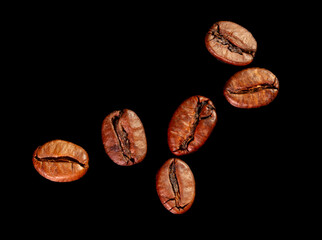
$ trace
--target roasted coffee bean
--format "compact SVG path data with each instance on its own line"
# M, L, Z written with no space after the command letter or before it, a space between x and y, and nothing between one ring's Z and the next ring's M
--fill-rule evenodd
M194 201L195 195L195 181L194 176L191 170L187 164L181 160L176 158L172 158L165 162L158 172L156 178L156 189L160 200L164 207L169 211L175 214L181 214L187 211L192 205Z
M228 21L219 21L214 24L210 29L206 35L205 41L207 49L213 56L222 61L226 63L238 66L243 66L248 64L252 62L256 52L257 48L257 43L255 39L249 31L243 27L235 23Z
M206 141L210 135L217 121L217 116L214 105L211 100L205 97L196 95L198 96L193 96L184 101L177 109L171 119L168 130L168 144L170 149L172 153L178 156L183 155L197 151Z
M34 152L32 160L35 168L39 173L39 174L48 179L55 182L68 182L72 181L77 180L83 176L87 171L89 167L89 158L87 152L81 147L73 143L67 141L59 140L54 140L49 142L48 142L43 145L38 147Z
M241 108L256 108L267 105L275 99L278 93L279 89L279 82L277 78L273 73L266 69L260 68L248 68L234 74L227 82L224 87L224 95L229 103L236 107Z
M127 109L112 112L106 117L103 122L101 131L102 135L102 139L105 150L109 157L117 164L123 166L128 166L139 163L145 158L147 151L147 144L146 137L143 125L136 113Z

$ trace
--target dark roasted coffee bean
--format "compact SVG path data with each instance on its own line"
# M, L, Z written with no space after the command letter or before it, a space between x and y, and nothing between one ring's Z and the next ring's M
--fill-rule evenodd
M279 82L277 78L273 73L268 70L261 68L248 68L234 74L227 82L224 87L224 95L229 103L236 107L241 108L256 108L267 105L274 100L278 93L279 89Z
M238 66L246 65L252 62L256 52L257 48L257 42L249 31L243 27L235 23L227 21L221 21L214 23L208 32L205 39L206 46L209 52L218 59L226 63Z
M143 125L136 113L127 109L120 111L115 111L110 114L105 118L103 122L101 131L102 135L102 139L105 150L108 155L116 164L124 166L128 166L139 163L145 158L147 151L147 146L146 137Z
M192 205L194 201L195 195L195 183L194 176L191 170L187 164L181 160L176 158L172 158L165 162L158 172L156 178L156 189L161 202L166 209L171 212L175 214L181 214L187 211Z
M214 105L211 100L205 97L201 96L192 96L183 102L177 109L171 119L168 130L168 144L170 149L172 153L178 156L194 152L198 150L206 141L210 135L217 121L217 116Z
M59 140L54 140L49 142L48 142L43 145L38 147L34 152L32 160L35 168L39 173L39 174L48 179L55 182L68 182L72 181L77 180L83 176L87 171L89 167L89 158L87 152L81 147L73 143L67 141Z

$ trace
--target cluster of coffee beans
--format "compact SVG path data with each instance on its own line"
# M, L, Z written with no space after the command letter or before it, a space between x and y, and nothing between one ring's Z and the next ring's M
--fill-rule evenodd
M168 144L171 152L177 157L195 152L207 141L217 122L216 109L212 101L207 97L196 95L184 100L174 113L168 126ZM145 158L147 151L147 142L144 127L136 113L128 109L111 112L103 121L101 130L103 146L110 159L117 164L123 166L129 166L139 163ZM62 140L53 140L37 148L34 153L32 160L35 168L43 177L56 182L67 182L74 181L84 176L88 169L89 158L87 152L81 147L73 143ZM279 82L275 75L267 69L254 67L242 70L233 75L224 86L224 96L231 105L240 108L256 108L267 105L276 98L279 88ZM257 42L249 31L236 23L225 21L214 23L206 35L205 41L208 51L220 61L237 66L244 66L252 62L257 49ZM192 171L186 163L178 158L171 158L162 165L156 176L156 190L162 204L169 211L175 214L180 214L186 212L194 202L195 194L195 181Z
M178 156L188 154L196 151L206 142L217 122L217 115L214 106L211 100L203 96L192 96L183 102L176 110L170 122L168 130L168 144L170 149L173 154ZM275 75L268 70L261 68L248 68L234 74L227 82L224 87L224 95L228 102L232 105L239 108L256 108L267 105L274 100L277 95L279 87L279 82ZM214 24L206 34L205 43L209 52L220 61L237 66L244 66L252 62L257 49L257 42L249 31L241 26L235 23L227 21L221 21ZM165 162L158 172L156 180L156 186L159 198L166 209L173 213L178 214L186 212L191 206L195 197L195 182L193 174L191 170L187 164L178 158L172 158Z
M254 67L256 68L248 68L234 74L227 82L224 88L224 95L230 104L239 108L257 108L268 104L274 100L277 95L279 88L279 83L277 78L273 73L266 69ZM243 27L235 23L227 21L219 21L212 26L206 35L205 41L208 51L219 60L237 66L244 66L250 64L255 56L257 49L257 43L255 39L249 31Z
M168 129L168 144L171 152L177 156L185 155L196 151L206 142L217 122L217 116L214 105L211 100L203 96L197 95L189 98L180 105L172 116ZM159 198L166 209L173 213L178 214L186 212L191 206L195 197L195 182L193 174L188 165L178 158L171 158L162 166L157 174L156 181L156 187Z

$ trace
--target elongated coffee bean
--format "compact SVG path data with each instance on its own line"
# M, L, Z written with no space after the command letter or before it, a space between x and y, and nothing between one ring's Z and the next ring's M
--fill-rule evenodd
M210 135L217 121L217 116L214 105L211 100L205 97L197 95L198 96L193 96L184 101L177 109L171 119L168 130L168 144L170 149L172 153L178 156L183 155L197 151L206 141Z
M187 211L192 205L194 201L195 195L195 181L194 176L191 170L187 164L181 160L176 158L171 158L163 164L163 165L159 170L156 177L156 189L160 200L163 205L166 209L172 213L177 214L181 214Z
M224 87L224 95L229 103L236 107L241 108L256 108L267 105L275 99L278 93L279 89L279 82L277 78L273 73L266 69L260 68L248 68L234 74L226 83Z
M102 135L102 139L105 150L109 157L117 164L123 166L128 166L139 163L145 158L147 151L147 146L146 137L143 125L136 113L127 109L112 112L106 117L103 122L101 131Z
M81 147L73 143L67 141L61 140L54 140L49 142L48 142L43 145L38 147L34 152L32 160L35 168L39 173L39 174L48 179L55 182L68 182L72 181L77 180L83 176L87 171L89 167L89 158L87 152Z
M243 66L248 64L252 62L256 52L257 48L257 43L255 39L249 31L243 27L235 23L228 21L219 21L214 24L210 29L206 35L205 41L207 49L213 56L222 61L226 63L238 66Z

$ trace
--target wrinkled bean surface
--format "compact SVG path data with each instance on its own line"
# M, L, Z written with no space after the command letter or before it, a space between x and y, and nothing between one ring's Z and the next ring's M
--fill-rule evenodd
M229 64L240 66L246 65L252 62L256 52L257 48L257 43L255 39L249 31L243 27L235 23L228 21L219 21L214 24L210 29L206 35L205 41L207 49L213 56L222 61Z
M248 68L234 74L227 82L224 87L224 95L229 103L236 107L241 108L256 108L267 105L273 101L276 97L278 93L279 89L279 82L277 78L273 73L266 69L260 68Z
M89 158L87 152L81 147L73 143L67 141L61 140L54 140L49 142L48 142L43 145L38 147L34 152L32 160L35 168L39 173L39 174L48 179L55 182L68 182L72 181L77 180L83 176L87 171L89 167Z
M192 205L194 201L195 195L195 181L194 176L191 170L187 164L181 160L176 158L171 158L163 164L163 165L159 170L156 177L156 189L160 200L163 205L166 209L172 213L177 214L181 214L187 211Z
M178 156L183 155L197 151L206 141L210 135L217 121L217 116L214 105L211 100L205 97L197 95L198 96L193 96L184 101L177 109L171 119L168 130L168 144L170 149L172 153Z
M145 158L147 151L147 144L146 137L143 125L136 113L127 109L112 112L106 117L103 122L101 131L104 148L109 157L117 164L123 166L128 166L136 164L140 162Z

